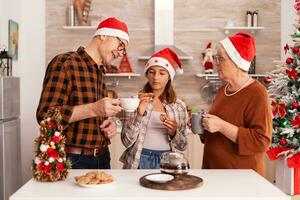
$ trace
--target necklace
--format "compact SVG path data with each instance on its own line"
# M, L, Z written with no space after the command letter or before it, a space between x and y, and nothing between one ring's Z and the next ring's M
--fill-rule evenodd
M251 79L251 77L249 77L249 78L239 89L232 93L229 94L225 91L228 90L229 83L227 83L224 89L224 92L225 96L232 96L236 94L240 91L248 84Z

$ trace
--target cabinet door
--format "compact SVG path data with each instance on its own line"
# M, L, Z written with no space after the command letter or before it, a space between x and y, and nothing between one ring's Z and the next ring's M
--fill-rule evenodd
M4 146L4 189L5 187L4 192L5 196L4 200L8 200L10 195L11 195L20 187L21 183L21 166L20 143L20 119L15 119L17 120L8 121L4 123L3 124Z
M1 77L0 80L0 115L1 113L0 119L7 119L17 117L20 115L20 79L16 77Z

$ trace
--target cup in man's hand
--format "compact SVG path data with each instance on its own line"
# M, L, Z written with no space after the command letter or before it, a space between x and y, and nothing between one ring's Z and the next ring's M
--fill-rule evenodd
M206 114L203 111L199 112L191 113L191 124L192 132L195 134L200 134L204 133L204 129L202 125L202 122L203 116Z
M122 108L127 112L134 112L137 108L139 105L140 99L138 98L121 98L120 100Z

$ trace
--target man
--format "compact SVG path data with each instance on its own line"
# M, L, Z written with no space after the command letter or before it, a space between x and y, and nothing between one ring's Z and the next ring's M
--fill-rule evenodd
M129 41L128 29L126 24L115 18L108 18L100 23L94 36L86 48L79 47L77 51L58 55L52 59L48 66L44 80L42 93L37 111L37 119L39 123L42 120L44 115L51 106L59 107L63 117L62 123L66 137L66 144L65 149L67 156L72 162L72 168L77 169L110 169L110 154L108 148L110 142L110 138L116 134L116 123L106 118L117 114L121 109L119 99L106 98L106 87L104 81L104 72L103 65L108 65L115 59L125 54Z

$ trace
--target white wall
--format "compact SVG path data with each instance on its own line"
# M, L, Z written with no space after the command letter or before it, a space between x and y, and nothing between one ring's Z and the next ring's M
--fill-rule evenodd
M284 62L286 58L286 56L284 53L283 48L285 44L293 45L294 44L290 36L293 32L294 34L294 28L293 24L295 24L296 23L298 19L298 14L297 16L293 5L294 7L294 0L281 0L281 45L282 49L281 54L281 58L282 62Z
M11 19L19 23L19 56L18 60L13 62L13 75L21 78L21 157L23 182L27 181L28 179L32 177L30 169L31 161L33 157L33 143L34 139L38 134L38 125L35 118L35 114L42 86L42 82L45 70L45 0L0 0L0 46L4 45L8 46L8 20Z
M4 0L0 0L0 23L1 21L0 30L0 47L2 50L2 46L4 45L6 46L6 50L8 50L8 20L11 19L17 22L21 21L20 20L20 9L19 0L14 0L8 1ZM19 76L20 71L18 65L19 67L19 60L15 61L13 61L13 75L15 76Z
M4 30L4 13L5 15L4 10L4 0L0 0L0 44L1 46L4 42L4 38L3 34L4 34L2 30Z
M22 27L20 33L20 47L21 89L21 136L22 168L23 180L25 181L32 177L30 169L31 161L33 157L33 140L39 134L38 125L36 121L35 115L42 87L42 82L44 77L45 67L45 15L45 0L19 0L21 5L21 13L22 17L21 19Z

